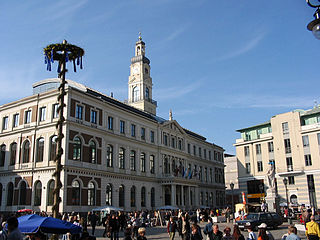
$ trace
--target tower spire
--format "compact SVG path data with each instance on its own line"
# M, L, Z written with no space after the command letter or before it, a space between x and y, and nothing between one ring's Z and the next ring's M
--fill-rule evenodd
M139 32L139 38L138 36L139 41L143 41L142 40L141 32Z

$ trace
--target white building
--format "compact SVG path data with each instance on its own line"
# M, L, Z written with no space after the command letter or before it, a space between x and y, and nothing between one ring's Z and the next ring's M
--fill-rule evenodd
M184 209L196 208L202 205L218 207L224 206L225 196L223 148L208 142L204 137L182 127L171 117L167 120L156 116L157 103L152 98L152 80L150 76L150 61L145 55L145 43L140 39L136 44L135 55L131 60L131 69L128 86L129 88L128 101L124 103L78 83L68 80L65 99L66 104L63 145L64 153L62 157L63 170L61 174L62 188L60 194L62 200L60 212L86 212L98 206L111 205L121 207L127 210L153 209L163 205L175 205ZM36 211L52 212L54 181L52 175L54 171L54 160L56 149L57 97L58 93L59 79L48 79L34 84L32 96L0 106L1 131L0 136L0 211L13 211L23 208L30 208Z

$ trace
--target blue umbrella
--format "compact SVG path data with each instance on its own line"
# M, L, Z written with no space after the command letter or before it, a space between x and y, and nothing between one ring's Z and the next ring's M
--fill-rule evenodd
M64 234L68 232L72 234L77 234L82 232L82 228L81 227L66 221L50 217L42 217L38 215L34 214L30 215L26 215L18 218L19 225L18 227L22 233L30 234L31 233L35 233L39 231L40 229L42 233Z

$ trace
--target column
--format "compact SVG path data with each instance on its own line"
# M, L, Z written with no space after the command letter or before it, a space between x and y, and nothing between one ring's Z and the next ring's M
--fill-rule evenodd
M185 186L181 185L181 205L184 206L185 206L184 195L184 187Z
M176 206L176 185L172 184L171 187L171 204L172 206Z

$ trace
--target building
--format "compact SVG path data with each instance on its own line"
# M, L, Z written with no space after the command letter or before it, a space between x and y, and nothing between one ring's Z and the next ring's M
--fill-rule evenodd
M207 142L206 138L184 128L170 115L169 120L156 116L157 102L152 99L152 79L150 75L150 61L145 55L145 44L140 37L135 47L135 56L131 58L128 101L122 102L71 80L67 80L65 103L66 103L63 145L64 151L62 158L63 169L61 174L62 188L60 194L62 200L60 212L86 212L96 207L107 205L117 206L127 210L153 209L165 205L171 205L186 209L192 209L202 205L220 207L224 206L225 200L223 148L214 144ZM32 96L0 106L0 197L0 211L13 211L23 208L30 208L36 211L52 212L54 180L52 176L54 169L54 161L56 150L57 97L58 93L59 79L47 79L34 84Z
M232 204L232 197L233 199L233 203L235 204L240 202L240 198L241 194L239 187L238 176L238 169L240 164L239 161L236 156L228 154L224 154L225 172L226 193L226 204L229 206L233 205ZM233 184L233 191L231 188L231 184Z
M315 191L315 186L320 183L320 157L319 153L320 135L320 108L318 106L310 110L297 110L273 116L269 121L258 125L238 130L241 134L241 138L236 140L235 146L236 148L236 155L240 162L239 173L239 183L241 191L247 192L247 197L249 202L259 202L260 198L264 198L268 185L266 176L271 162L275 163L276 175L276 189L281 202L285 205L286 201L286 192L283 178L287 178L288 200L293 204L301 204L310 205L315 207L320 206L320 192Z

